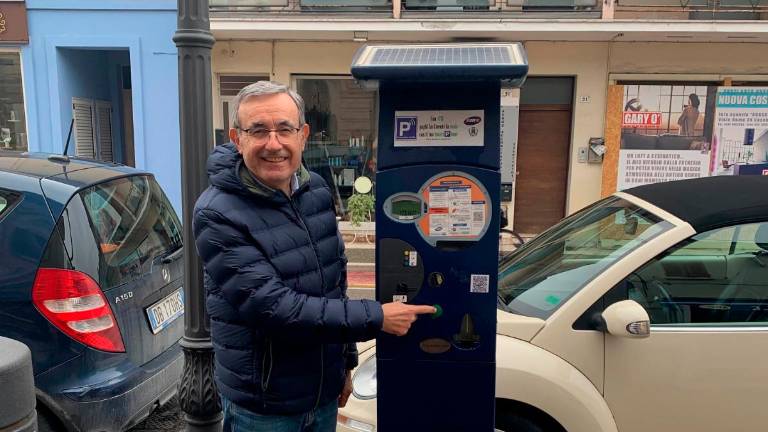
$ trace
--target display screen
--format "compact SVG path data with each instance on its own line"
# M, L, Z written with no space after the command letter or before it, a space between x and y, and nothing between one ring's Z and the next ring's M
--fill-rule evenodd
M418 218L421 214L421 202L414 199L400 199L391 201L391 215L398 220L412 220Z

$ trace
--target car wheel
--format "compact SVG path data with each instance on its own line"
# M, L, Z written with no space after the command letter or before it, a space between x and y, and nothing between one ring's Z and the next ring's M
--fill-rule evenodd
M530 419L513 414L506 415L502 413L498 416L496 427L497 430L505 432L550 432Z
M555 419L545 412L537 408L518 401L502 399L496 399L496 429L505 432L567 432Z
M43 407L38 404L37 413L38 432L58 432L66 430L61 423L47 408Z

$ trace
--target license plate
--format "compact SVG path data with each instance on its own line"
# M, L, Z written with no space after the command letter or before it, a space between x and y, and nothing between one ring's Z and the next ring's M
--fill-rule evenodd
M148 317L153 334L157 334L184 313L184 298L183 289L181 288L145 309Z

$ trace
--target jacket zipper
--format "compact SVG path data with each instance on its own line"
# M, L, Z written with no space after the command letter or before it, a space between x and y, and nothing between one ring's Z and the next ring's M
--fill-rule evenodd
M306 233L313 250L320 275L321 279L321 292L324 297L326 291L324 274L321 263L320 263L317 249L309 231L299 211L296 207L292 196L289 200L292 210ZM320 378L318 392L315 404L313 411L316 411L319 405L322 393L324 378L324 345L321 343L320 358Z
M264 409L266 409L266 393L268 388L272 370L273 364L272 347L272 343L271 339L267 338L266 341L264 352L262 356L261 382L262 394L262 398ZM267 359L267 355L269 355L269 363L267 363ZM269 366L267 369L267 364Z

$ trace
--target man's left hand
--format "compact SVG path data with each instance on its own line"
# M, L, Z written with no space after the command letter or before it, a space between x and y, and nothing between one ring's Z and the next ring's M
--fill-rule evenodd
M353 372L349 369L346 374L346 378L344 386L338 400L338 405L340 408L344 408L353 390L351 377Z

